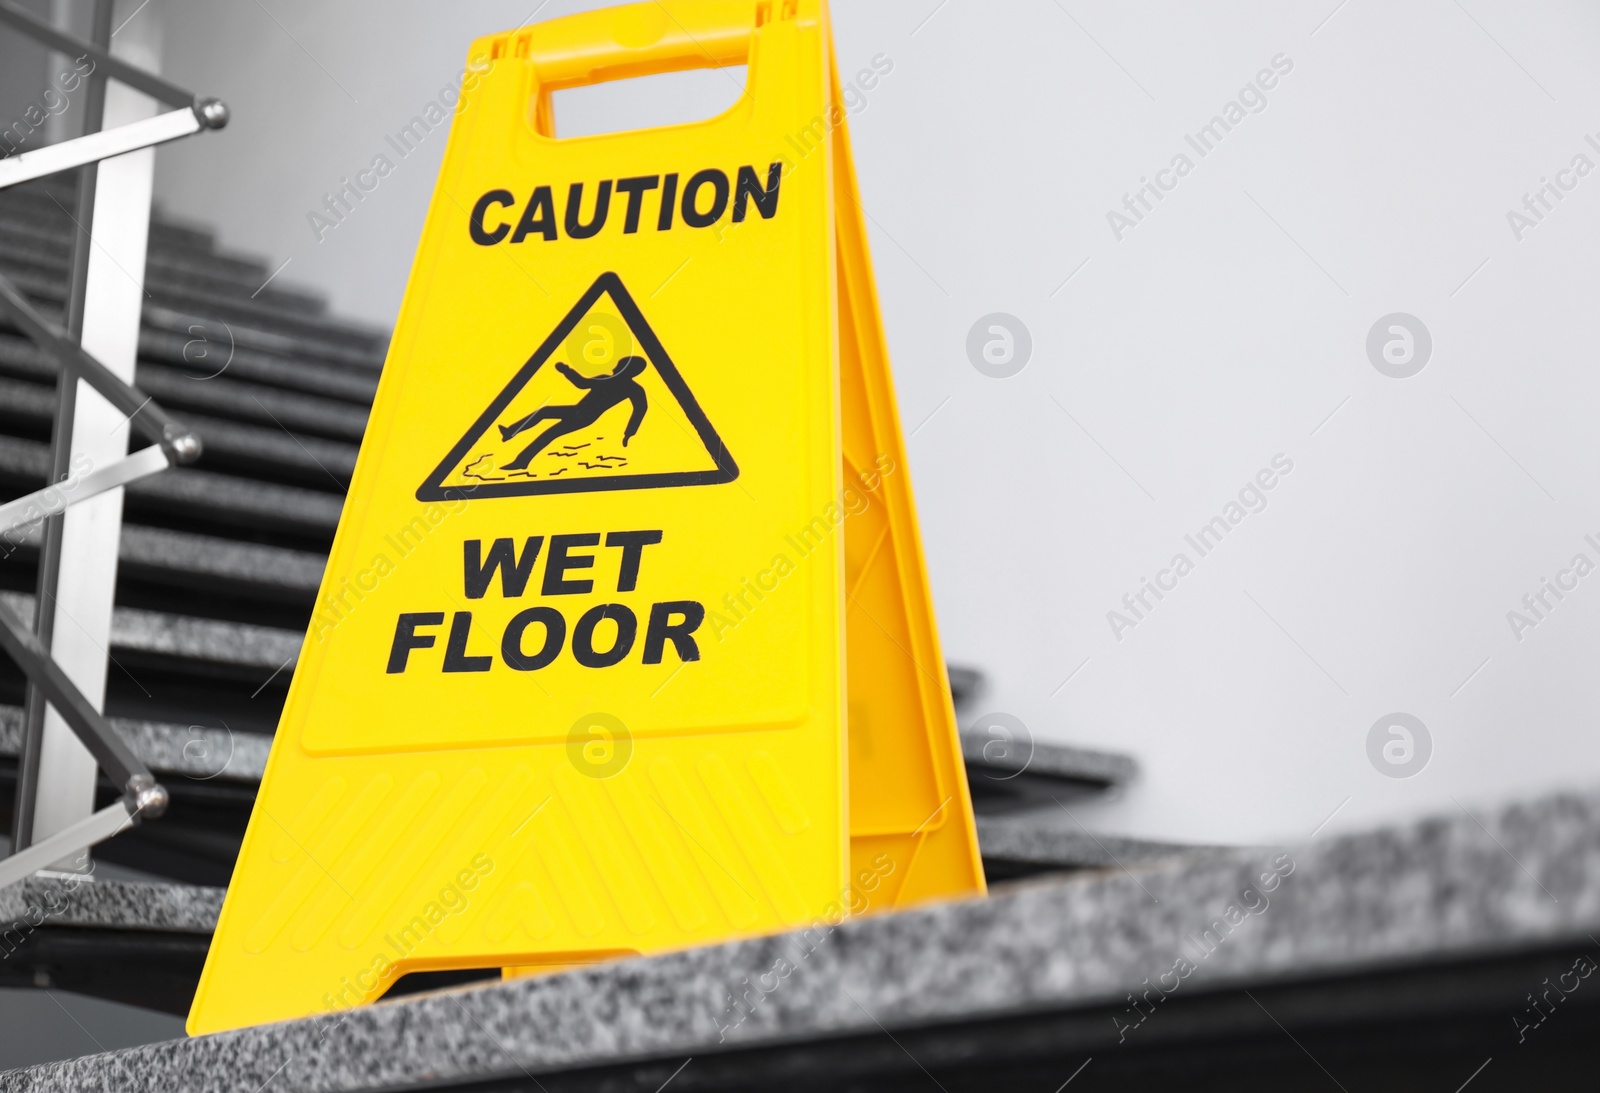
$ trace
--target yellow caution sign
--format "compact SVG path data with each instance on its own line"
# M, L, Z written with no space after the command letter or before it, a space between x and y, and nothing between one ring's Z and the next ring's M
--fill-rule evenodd
M409 971L482 967L544 970L795 927L983 889L965 780L933 618L833 64L826 11L819 0L668 0L576 15L476 42L428 218L320 595L187 1026L196 1034L371 1002ZM605 79L747 61L747 91L730 111L700 124L568 140L554 137L550 92Z
M848 500L851 488L870 502L844 524L848 680L849 822L851 853L850 911L859 914L905 906L933 898L983 894L985 885L945 663L936 628L858 192L830 42L839 304L839 349L843 472Z

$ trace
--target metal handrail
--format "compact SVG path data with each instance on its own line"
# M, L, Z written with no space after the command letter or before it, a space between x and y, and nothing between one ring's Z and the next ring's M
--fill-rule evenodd
M220 99L199 96L111 55L107 48L60 31L7 0L0 0L0 22L51 48L78 58L93 58L97 80L110 76L178 110L111 130L101 130L36 151L0 159L0 188L149 146L181 138L201 130L225 128L229 118L227 107Z
M205 107L213 123L208 126L202 124L193 110L177 109L140 121L93 133L31 151L0 158L0 188L94 163L107 158L183 138L205 128L221 128L226 122L226 109L219 103L212 99Z
M172 464L191 463L201 454L201 442L193 432L170 417L153 399L119 378L63 331L43 317L26 299L10 279L0 274L0 310L10 315L24 333L57 362L78 371L79 376L129 419L135 430L163 448Z
M0 605L0 647L44 694L114 782L131 792L133 779L140 776L154 782L149 770L74 684L38 640L4 605Z
M54 659L48 647L47 600L54 598L57 573L42 554L36 624L33 630L0 606L0 649L20 667L30 684L30 718L35 695L42 696L123 792L121 800L33 844L31 840L31 809L37 794L38 751L27 731L19 768L17 816L30 815L14 832L12 853L0 859L0 888L116 834L142 818L160 816L168 805L168 793ZM201 440L136 387L122 380L80 344L74 312L81 316L82 268L77 268L68 317L70 332L50 322L25 298L12 280L0 275L0 309L59 368L61 408L52 435L54 478L59 477L70 438L77 379L81 379L129 418L131 427L153 445L88 473L75 485L70 504L200 457ZM172 121L174 114L108 131L99 128L98 110L91 113L90 134L21 157L8 176L0 176L0 187L79 165L92 191L94 165L103 158L226 125L229 111L219 99L199 97L160 77L111 55L108 48L57 30L6 0L0 0L0 22L52 49L95 61L97 83L111 77L164 103L192 111L192 121ZM61 493L54 479L40 492L0 506L0 533L33 520L34 498L49 513L43 494ZM59 556L59 512L49 518L56 535L46 535L46 555L53 540ZM105 39L109 5L95 22ZM83 265L81 246L75 266Z
M0 22L56 51L75 57L87 56L94 60L97 70L103 68L106 74L168 105L193 109L205 127L210 127L202 116L205 104L218 100L201 98L161 77L134 66L112 55L107 49L59 30L15 5L11 0L0 0Z

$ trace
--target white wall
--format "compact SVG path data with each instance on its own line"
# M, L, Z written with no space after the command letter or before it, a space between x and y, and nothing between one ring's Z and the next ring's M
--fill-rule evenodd
M1578 153L1600 165L1584 134L1600 131L1600 9L1576 2L1518 5L1506 0L1185 4L836 0L837 43L847 72L883 51L895 65L852 123L882 294L947 652L994 678L985 706L1017 715L1040 736L1132 751L1146 774L1121 800L1088 811L1107 830L1224 842L1305 837L1337 808L1329 830L1600 779L1595 732L1600 575L1587 578L1519 641L1506 615L1580 551L1600 564L1596 435L1600 176L1586 178L1519 240L1506 213ZM473 36L518 24L538 0L457 4L165 3L171 75L232 105L230 129L161 153L160 194L170 207L220 226L227 244L290 262L282 277L328 291L339 310L386 326L396 310L444 140L434 136L319 244L306 215L453 77ZM1032 359L1014 378L988 379L968 361L968 328L992 311L1016 315L1032 334ZM1383 376L1367 358L1368 329L1394 311L1419 316L1433 336L1432 359L1410 379ZM1432 761L1411 778L1387 778L1368 757L1369 728L1395 710L1419 717L1432 738ZM1294 467L1207 558L1184 541L1281 452ZM1280 53L1294 66L1205 158L1185 142ZM1181 152L1195 169L1118 241L1106 213ZM1182 550L1196 566L1135 626L1116 637L1106 615ZM712 109L726 92L713 72L681 92ZM538 19L586 6L552 0Z

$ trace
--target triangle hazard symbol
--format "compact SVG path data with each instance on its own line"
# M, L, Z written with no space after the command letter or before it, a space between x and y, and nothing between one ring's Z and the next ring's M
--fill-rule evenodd
M471 426L415 494L422 501L672 487L730 482L739 476L737 465L616 273L603 273Z

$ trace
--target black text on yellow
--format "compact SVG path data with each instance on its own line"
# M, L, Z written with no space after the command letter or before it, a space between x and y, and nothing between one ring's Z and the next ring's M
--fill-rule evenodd
M536 185L524 202L510 189L498 188L483 193L473 206L469 226L470 237L478 245L489 246L508 240L515 245L533 237L550 242L559 238L586 239L597 235L610 223L613 201L620 207L621 234L636 234L644 222L652 225L657 232L670 230L680 221L693 229L714 226L730 209L733 223L745 221L752 203L764 220L776 215L784 167L775 161L767 169L765 182L752 165L739 166L732 179L719 167L699 170L680 183L680 172L599 181L590 188L585 182L573 182L567 187L564 214L558 218L554 186ZM646 216L647 195L652 216Z
M683 663L701 659L695 633L706 617L703 603L688 599L655 602L639 610L620 602L601 603L580 612L569 627L567 613L543 603L515 613L501 631L498 649L500 662L514 671L533 671L552 665L565 651L582 667L599 669L622 663L638 646L642 664L661 664L669 648ZM598 554L585 552L602 545L617 551L614 589L618 594L636 591L645 548L662 542L661 530L625 530L551 535L538 594L545 597L593 594L596 580L582 571L594 570ZM483 540L470 539L463 542L463 586L467 599L483 599L497 583L502 599L520 599L527 593L546 537L527 535L519 553L513 538L496 538L485 553ZM435 648L446 617L445 611L399 612L386 666L389 675L434 668L411 653ZM435 670L445 673L487 672L495 666L494 652L473 651L493 638L474 640L473 612L458 609L452 613L444 648ZM644 633L640 643L641 613Z

